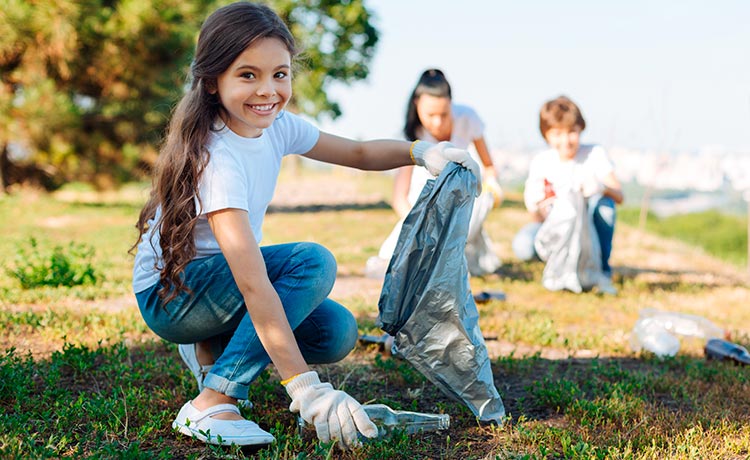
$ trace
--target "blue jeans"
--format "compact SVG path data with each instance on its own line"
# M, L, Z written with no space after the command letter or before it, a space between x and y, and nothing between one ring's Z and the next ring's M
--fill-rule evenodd
M589 208L593 215L593 223L599 239L601 250L601 256L602 270L606 276L611 275L611 268L609 262L612 249L612 244L616 219L615 204L613 200L609 197L600 197L596 203L589 202ZM533 222L523 226L513 239L512 246L514 253L519 260L528 261L535 259L539 259L534 246L534 241L537 233L542 224L538 222Z
M141 313L148 326L159 336L169 341L183 344L209 341L216 361L204 380L204 386L238 399L247 399L249 385L271 361L259 339L240 292L223 255L218 254L190 262L184 271L184 279L192 294L183 292L165 306L157 293L160 283L136 294ZM333 286L336 274L336 262L331 253L316 243L291 243L261 247L269 279L279 296L295 338L305 360L311 364L331 363L342 359L354 348L358 335L357 324L352 314L341 305L327 298Z

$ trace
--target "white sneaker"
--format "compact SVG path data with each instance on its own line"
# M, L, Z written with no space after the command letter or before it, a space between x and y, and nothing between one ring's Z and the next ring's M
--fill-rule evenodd
M213 415L224 413L234 413L241 415L236 405L228 404L220 404L201 411L196 408L188 401L181 409L172 424L172 428L182 433L204 442L216 445L229 445L234 444L242 446L251 445L266 445L275 441L274 436L260 428L256 423L249 420L223 420L212 418Z
M203 381L207 373L211 370L213 365L201 365L197 359L196 348L196 344L178 344L178 350L181 357L196 379L199 393L204 389ZM238 400L238 405L246 409L250 409L254 406L251 401L243 399Z
M597 284L597 288L599 293L604 295L608 295L615 296L618 294L618 290L613 285L610 278L605 276L601 276Z

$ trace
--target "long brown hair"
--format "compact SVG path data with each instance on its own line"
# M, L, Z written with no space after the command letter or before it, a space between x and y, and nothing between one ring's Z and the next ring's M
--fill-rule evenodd
M162 252L162 261L157 261L155 268L159 270L161 287L158 293L166 305L182 291L190 292L180 275L196 253L193 232L198 219L195 202L200 177L210 157L206 145L215 122L225 114L216 90L217 80L245 49L258 39L272 37L282 41L293 57L297 54L295 42L288 28L275 12L266 6L245 2L238 2L218 9L208 17L201 28L191 70L191 83L189 89L174 109L155 169L150 197L141 212L136 225L140 236L131 250L135 249L149 226L148 221L155 218L157 209L161 207L160 217L154 224L159 231L159 242Z

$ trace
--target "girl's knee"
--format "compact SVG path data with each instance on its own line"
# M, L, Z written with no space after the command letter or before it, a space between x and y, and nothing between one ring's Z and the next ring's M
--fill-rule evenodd
M354 348L358 339L358 329L356 321L353 315L348 310L342 309L344 311L339 314L337 333L338 336L336 341L337 345L332 351L332 362L339 361L345 358Z
M331 300L327 300L294 331L300 345L300 349L308 363L315 364L331 363L339 361L345 358L355 346L358 338L357 324L353 315L347 309Z
M332 287L335 281L337 270L337 264L334 256L329 250L320 244L309 242L298 243L297 250L299 256L305 260L305 265L309 267L315 273L315 277L324 285Z
M293 331L306 362L313 364L319 364L334 363L343 359L349 354L357 343L358 334L357 323L350 311L332 300L326 299Z

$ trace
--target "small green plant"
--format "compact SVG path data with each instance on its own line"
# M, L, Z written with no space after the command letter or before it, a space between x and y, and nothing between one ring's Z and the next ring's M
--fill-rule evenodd
M13 266L6 270L8 275L18 280L24 289L30 289L42 286L64 286L68 287L85 284L95 284L99 277L91 262L94 252L93 247L83 244L69 243L67 247L55 246L50 253L42 249L36 239L31 237L27 246L18 246Z

